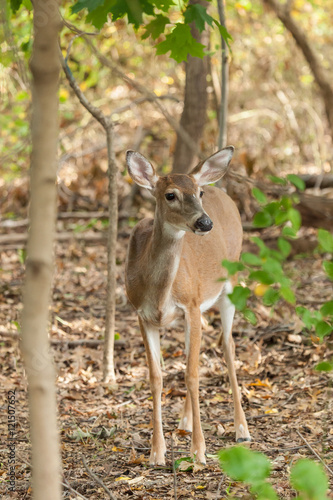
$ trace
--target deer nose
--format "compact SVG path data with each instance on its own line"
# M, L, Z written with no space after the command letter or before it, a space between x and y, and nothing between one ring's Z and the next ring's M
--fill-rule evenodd
M205 214L201 216L200 216L195 223L194 226L197 230L199 230L203 232L207 232L211 230L213 226L213 223L209 217Z

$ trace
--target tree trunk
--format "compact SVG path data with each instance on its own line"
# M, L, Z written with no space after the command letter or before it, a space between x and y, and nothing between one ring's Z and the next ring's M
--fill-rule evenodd
M218 148L219 150L227 145L227 126L228 104L229 75L228 52L228 47L226 41L221 34L221 100L219 108L219 125ZM217 4L218 8L220 23L225 29L225 17L224 0L218 0Z
M60 66L58 55L58 35L61 24L57 0L34 0L34 36L33 53L30 64L32 75L32 102L33 106L32 133L30 228L27 249L26 274L22 320L22 335L21 348L28 381L29 395L30 426L32 449L32 483L35 500L61 500L61 484L60 480L61 462L57 420L54 368L49 350L48 332L49 304L54 263L53 250L56 216L56 187L58 124L58 86Z
M202 59L196 57L188 56L188 61L186 64L186 80L185 87L184 106L180 122L181 127L189 134L193 141L197 144L201 139L206 119L207 103L207 94L206 90L208 69L207 56ZM177 139L174 157L173 170L174 173L187 173L198 163L198 157L183 139L181 135L177 132ZM192 22L191 30L194 37L198 42L207 45L206 41L208 37L207 31L200 32ZM190 0L189 4L199 4L208 9L208 2L205 0Z
M286 29L290 32L299 48L300 48L308 64L316 82L319 87L322 96L331 133L332 140L333 142L333 87L325 74L325 70L320 60L310 44L310 43L306 35L296 23L291 16L287 4L286 6L278 4L276 0L263 0L263 3L271 7Z
M105 334L105 340L103 358L103 380L106 382L115 382L114 359L115 314L116 302L116 249L118 226L118 203L117 180L117 168L114 155L113 142L113 127L112 123L105 129L107 137L108 163L109 191L109 216L108 239L107 251L108 261L108 273L107 288L106 311Z

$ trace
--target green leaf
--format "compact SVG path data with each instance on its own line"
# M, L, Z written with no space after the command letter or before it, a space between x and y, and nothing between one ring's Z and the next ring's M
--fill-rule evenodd
M144 39L148 38L150 36L155 40L164 32L166 24L170 22L168 18L163 15L159 14L149 23L145 26L146 31L145 32L142 36L141 38Z
M256 315L255 314L251 309L247 308L242 311L245 318L248 321L253 325L256 325L257 321Z
M253 219L253 226L256 227L268 227L272 225L273 221L273 220L270 214L266 211L261 211L257 213L256 213Z
M328 316L333 316L333 300L326 302L320 309L320 313L321 313L323 317Z
M186 468L182 469L183 472L192 471L194 462L193 458L189 457L183 457L174 461L174 469L177 470L182 462L188 462L189 464L188 468Z
M328 372L333 370L333 361L329 362L330 361L322 361L316 365L315 370L320 371Z
M309 310L302 306L298 306L297 308L296 306L296 312L301 318L307 329L310 330L313 328L311 327L316 325L318 321Z
M18 11L22 3L22 0L10 0L10 6L13 13L14 14Z
M143 23L143 14L154 15L154 7L149 0L104 0L110 4L110 12L112 15L112 20L115 21L124 17L127 16L129 23L133 24L136 29Z
M252 253L248 252L246 252L241 255L241 260L246 264L256 266L261 266L262 264L262 259L256 255Z
M280 294L285 300L291 304L295 304L296 301L294 293L289 287L281 287L280 290Z
M289 181L290 182L298 189L302 191L304 191L306 186L305 187L305 182L298 176L294 174L289 174L286 176Z
M195 22L197 28L201 33L205 28L205 22L210 26L212 26L214 20L207 12L207 8L206 8L199 4L189 4L186 9L184 16L184 19L187 24L190 24L191 22Z
M242 263L238 262L232 262L228 260L223 260L222 263L223 267L225 267L228 271L229 275L233 275L237 273L237 272L245 269L244 265Z
M190 28L187 24L178 23L171 33L166 36L166 40L156 45L156 55L164 54L171 51L170 57L176 60L177 64L187 60L188 55L195 57L204 58L204 45L197 42L192 36Z
M256 495L257 500L279 500L279 499L272 485L267 482L262 482L256 485L255 485L251 488L251 492L256 494L257 496Z
M259 247L260 251L260 257L265 257L270 254L270 250L265 244L259 237L252 237L251 240Z
M175 2L172 0L154 0L154 2L153 2L158 9L163 11L164 12L168 12L171 7L175 5Z
M301 459L292 467L290 476L292 487L299 492L306 493L306 497L310 500L327 500L326 494L328 487L328 480L324 471L320 465L313 461L308 459Z
M276 259L272 257L267 257L262 266L262 269L267 272L273 274L276 278L277 276L278 275L283 275L283 270L281 265L279 261ZM278 281L277 279L274 281Z
M274 278L269 272L261 270L257 270L259 271L254 271L249 274L249 279L254 281L258 281L263 284L270 285L276 282Z
M291 223L293 228L297 231L301 226L301 216L299 211L294 208L290 208L287 212L288 219L289 219Z
M235 286L233 291L230 295L229 293L228 296L230 300L235 306L238 310L242 311L246 308L247 299L251 293L249 289L250 288L239 286L241 285L236 285L238 286Z
M323 267L328 276L332 281L333 279L333 262L329 261L324 261L323 263Z
M316 333L321 340L326 336L330 334L333 330L333 327L328 323L324 321L318 321L315 327L315 329Z
M231 51L231 49L229 41L233 41L233 39L229 32L227 30L225 26L221 25L218 21L214 19L214 22L218 28L220 34L226 43L230 51Z
M276 184L284 185L284 187L287 183L288 182L284 179L283 178L272 175L270 175L268 176L271 181Z
M78 0L71 8L71 13L76 13L86 8L90 13L99 7L100 7L104 5L105 0Z
M328 231L323 229L319 229L318 232L318 240L320 245L324 251L331 253L333 253L333 235Z
M110 12L109 6L108 5L106 1L106 5L102 5L96 8L87 14L86 18L86 22L89 23L89 22L93 24L98 30L100 30L108 20L108 16Z
M266 203L265 210L273 217L275 217L281 210L280 202L278 201L274 201L267 204Z
M252 190L252 194L256 199L258 202L262 204L267 203L267 198L265 194L259 189L256 187L255 186Z
M289 255L291 251L291 245L288 241L283 238L279 237L278 240L278 247L282 254L284 258L287 258Z
M263 302L265 306L271 306L273 305L279 300L280 296L279 291L272 288L269 288L265 293L263 296Z
M282 228L282 236L284 236L291 239L295 239L297 236L297 231L295 228L287 226L286 226Z
M236 481L242 481L254 485L261 481L263 481L269 476L270 470L270 463L264 454L252 451L240 446L219 450L218 455L221 467L226 474Z

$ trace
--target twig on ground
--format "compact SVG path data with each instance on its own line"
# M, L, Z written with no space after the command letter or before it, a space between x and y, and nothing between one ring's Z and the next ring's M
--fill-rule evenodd
M76 490L70 486L70 485L66 479L64 477L64 482L61 483L64 487L76 495L85 500L88 500L87 497L84 496Z
M224 475L223 474L219 483L216 495L215 500L219 500L218 499L220 492L221 487L224 479Z
M172 464L173 476L174 492L174 496L175 500L177 500L177 477L176 473L174 455L173 438L173 434L171 434L171 454Z
M116 498L113 494L107 487L99 477L91 471L91 470L88 466L84 457L82 457L82 460L85 468L90 477L103 488L106 493L108 494L110 499L112 500L116 500Z
M313 448L310 444L297 429L296 432L306 444L309 449L320 461L333 477L333 472L331 468L327 465L319 455Z

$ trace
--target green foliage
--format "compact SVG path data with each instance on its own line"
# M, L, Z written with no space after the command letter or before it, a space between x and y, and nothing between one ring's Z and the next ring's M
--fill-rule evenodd
M291 243L287 240L295 237L301 225L301 217L298 211L294 207L294 203L298 201L296 195L284 196L277 200L270 201L262 191L255 187L251 192L260 205L260 210L255 216L253 222L254 226L266 227L274 225L280 227L281 233L277 240L277 248L271 250L258 236L251 239L258 247L258 254L247 252L241 255L241 262L231 262L224 260L221 264L227 269L229 277L240 271L243 272L242 278L247 286L237 286L229 297L232 302L248 321L255 324L255 313L246 305L253 289L255 297L262 297L262 301L265 306L274 307L281 299L292 305L296 305L296 299L291 280L286 273L284 264L291 251ZM321 341L333 332L333 301L329 301L321 307L319 311L312 312L303 306L296 307L296 312L302 320L306 329L310 332L314 331ZM333 235L325 230L319 228L318 235L319 249L324 252L333 253ZM287 180L279 177L270 176L272 180L279 184L286 185L288 181L299 190L304 189L304 183L299 177L291 174L287 176ZM329 278L333 280L333 261L327 260L323 262L323 267ZM325 365L327 369L331 365Z
M196 41L192 36L190 26L186 24L178 23L170 34L166 35L166 40L157 44L156 53L158 55L164 54L170 51L170 56L178 62L186 61L189 54L193 56L201 58L204 57L204 45Z
M201 33L205 28L205 23L212 27L214 20L207 12L206 8L199 4L193 4L187 6L184 16L184 19L187 24L190 24L191 22L195 22L197 28Z
M325 252L333 253L333 235L328 231L323 229L319 229L318 232L318 239L319 245L321 250Z
M204 30L206 25L211 27L216 26L227 43L232 39L229 33L218 21L208 14L207 9L199 4L189 5L184 1L184 10L179 13L182 18L174 23L169 15L171 10L176 10L176 3L172 0L78 0L71 8L71 13L78 13L84 10L87 11L86 21L93 24L97 29L101 29L110 15L113 21L127 17L128 22L137 28L142 25L146 28L141 38L145 39L151 36L154 41L164 33L165 39L156 45L156 54L165 54L170 52L170 56L178 62L187 61L188 54L194 57L204 58L204 45L198 43L191 33L190 24L194 22L200 32ZM146 16L154 18L145 24ZM169 30L168 25L172 25Z
M10 0L10 5L11 9L14 14L18 11L22 3L22 0Z
M252 451L242 446L233 447L221 450L218 453L220 464L225 473L233 479L237 481L242 481L252 485L265 480L269 475L271 467L267 458L261 453Z
M306 190L305 189L305 183L301 178L296 175L292 174L290 174L286 176L289 181L290 182L298 189L302 191Z
M292 469L290 478L292 486L294 489L302 493L302 500L327 500L326 492L328 488L328 480L324 471L320 465L309 459L300 459Z
M169 19L163 15L162 14L158 14L152 21L145 26L145 32L142 36L142 39L146 39L150 36L155 40L163 33L164 33L166 25L169 23Z
M182 457L180 458L175 460L174 463L174 469L177 470L180 468L181 468L182 472L189 472L193 470L194 460L192 457Z
M240 446L236 446L218 451L219 462L222 470L235 481L243 482L249 485L251 493L259 500L278 500L278 497L272 485L266 481L269 477L271 468L269 460L263 453L252 451L246 448ZM321 466L313 461L306 459L301 459L291 468L291 483L293 488L302 494L298 498L302 500L327 500L326 493L328 486L328 480L326 475Z

